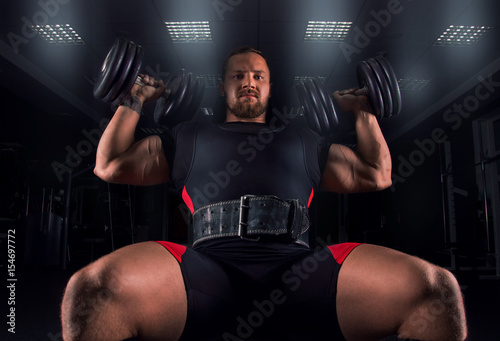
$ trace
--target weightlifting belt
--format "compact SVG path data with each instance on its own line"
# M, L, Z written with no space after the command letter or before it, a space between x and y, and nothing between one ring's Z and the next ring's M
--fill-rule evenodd
M260 196L246 195L237 200L232 200L210 204L200 207L193 213L192 230L192 246L207 240L224 237L233 237L237 236L243 239L256 241L262 238L279 240L288 243L297 243L302 245L309 246L308 239L308 232L310 223L306 207L295 200L281 200L274 196Z

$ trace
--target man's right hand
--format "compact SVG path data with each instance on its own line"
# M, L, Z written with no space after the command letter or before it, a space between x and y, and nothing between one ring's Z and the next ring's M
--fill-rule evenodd
M164 94L165 90L165 86L162 80L155 80L152 76L140 74L138 75L142 78L142 82L146 85L134 84L134 85L131 91L131 96L137 96L140 100L142 104L148 102L156 100Z
M355 93L358 89L355 88L341 91L337 91L333 93L333 98L335 99L341 110L346 111L350 111L354 113L361 111L369 112L373 112L367 97L366 95L358 95Z

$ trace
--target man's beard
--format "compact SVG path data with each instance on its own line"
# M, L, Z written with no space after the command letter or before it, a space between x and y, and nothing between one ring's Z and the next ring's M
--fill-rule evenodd
M267 112L268 107L268 103L267 99L263 104L257 96L257 102L253 104L251 99L246 100L242 101L238 100L234 105L227 104L229 111L237 117L245 119L250 119L258 117Z

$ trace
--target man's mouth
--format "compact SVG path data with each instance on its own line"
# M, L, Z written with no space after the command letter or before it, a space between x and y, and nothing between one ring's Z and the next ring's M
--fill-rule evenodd
M244 92L239 95L240 98L258 98L258 94L254 92Z

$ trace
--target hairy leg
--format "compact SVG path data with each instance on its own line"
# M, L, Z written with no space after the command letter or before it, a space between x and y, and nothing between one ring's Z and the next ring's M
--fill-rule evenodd
M464 340L466 336L466 327L464 306L458 283L452 274L445 270L416 257L383 247L365 244L357 247L345 260L339 274L337 297L337 313L342 332L347 340L379 340L386 336L394 334L403 339L408 338L422 340Z
M69 281L63 299L61 313L64 341L79 340L106 341L133 338L143 340L177 340L182 333L185 323L187 311L187 300L181 271L176 259L161 245L151 242L147 242L127 246L105 256L76 273Z

